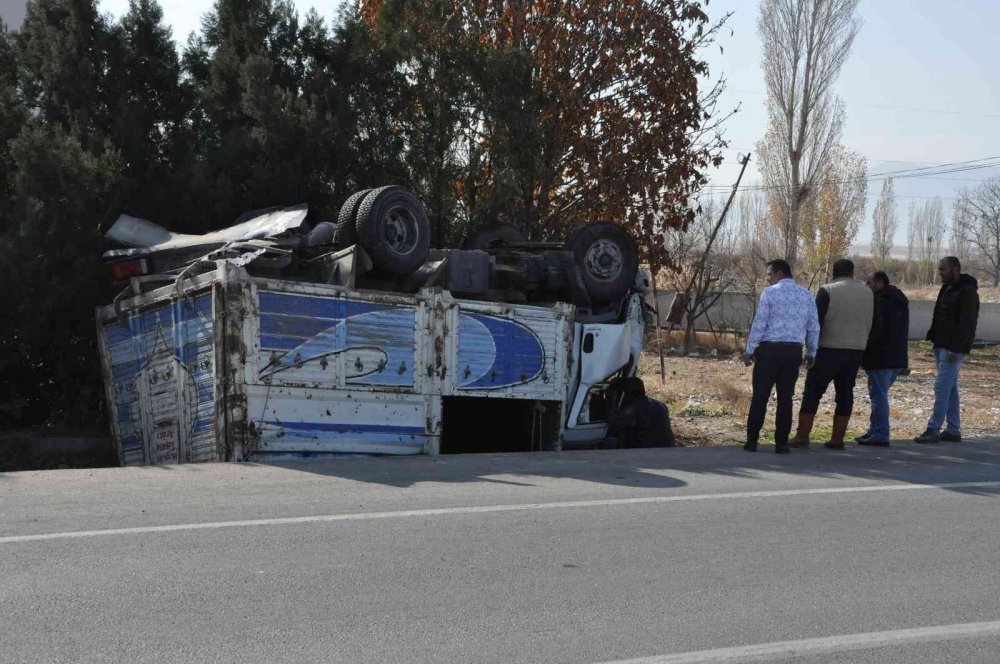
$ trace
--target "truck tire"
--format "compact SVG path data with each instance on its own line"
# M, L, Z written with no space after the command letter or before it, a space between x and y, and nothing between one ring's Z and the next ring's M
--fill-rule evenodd
M365 189L354 193L343 203L339 212L334 235L334 244L343 249L356 243L356 214L365 196L373 190L371 189Z
M573 252L593 304L599 306L616 302L625 296L633 285L638 267L638 254L635 242L621 226L607 221L595 221L578 228L567 239L566 248Z
M430 248L430 224L424 207L412 192L400 186L389 186L373 190L365 196L356 214L357 241L366 250L376 267L387 273L403 276L411 274L425 262Z
M463 244L463 249L468 250L484 250L501 245L520 244L526 242L525 236L517 229L509 225L501 224L480 229L468 241Z

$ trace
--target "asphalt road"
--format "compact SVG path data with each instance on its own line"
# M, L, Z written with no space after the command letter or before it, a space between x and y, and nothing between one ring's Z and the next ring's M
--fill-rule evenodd
M222 465L0 473L0 662L543 662L547 663L763 661L843 663L998 662L1000 658L1000 438L926 447L903 443L890 449L747 454L737 447L358 460L277 466Z

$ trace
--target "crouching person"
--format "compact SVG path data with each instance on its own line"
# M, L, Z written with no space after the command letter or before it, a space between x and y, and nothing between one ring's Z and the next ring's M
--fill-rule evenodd
M874 294L878 314L862 361L868 380L868 389L871 402L871 412L868 432L854 439L861 445L874 446L890 446L890 425L888 393L896 378L908 368L908 343L909 315L908 300L901 290L890 284L888 275L883 271L877 271L866 281Z
M617 406L612 407L609 417L609 435L604 447L638 448L653 447L675 447L675 439L666 405L659 401L646 396L642 380L637 377L628 377L617 380L608 390L617 396L613 401L620 401Z

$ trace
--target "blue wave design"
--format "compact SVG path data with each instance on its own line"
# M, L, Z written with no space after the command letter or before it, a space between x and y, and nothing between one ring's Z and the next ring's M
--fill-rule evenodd
M361 368L346 367L349 384L411 386L414 381L415 340L414 336L415 310L409 307L392 307L341 300L269 293L261 293L260 342L262 353L277 351L283 353L265 365L260 374L261 378L295 369L306 363L356 350L371 350L382 354L378 363L368 359ZM310 313L321 317L312 318L301 315Z
M530 328L508 319L472 313L460 315L458 369L460 378L459 389L495 389L530 382L541 374L545 366L545 351L542 342ZM488 343L492 343L492 359L489 352ZM490 362L489 367L484 369L486 361Z

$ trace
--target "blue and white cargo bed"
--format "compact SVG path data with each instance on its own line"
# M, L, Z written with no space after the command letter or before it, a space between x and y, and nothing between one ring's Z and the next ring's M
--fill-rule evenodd
M528 435L534 448L559 449L570 411L578 440L605 434L600 422L588 426L586 400L576 393L604 376L583 376L577 358L583 334L596 338L607 372L619 369L641 339L641 313L629 324L583 326L574 322L574 306L563 303L535 306L460 300L441 289L422 290L415 295L351 290L339 286L252 277L241 267L221 262L217 269L177 284L172 283L98 309L99 338L113 428L123 464L154 464L225 460L277 459L363 454L436 454L442 451L443 409L456 413L451 445L459 447L499 426L511 426L511 436ZM525 423L473 421L480 405L496 406L499 399L525 405Z

